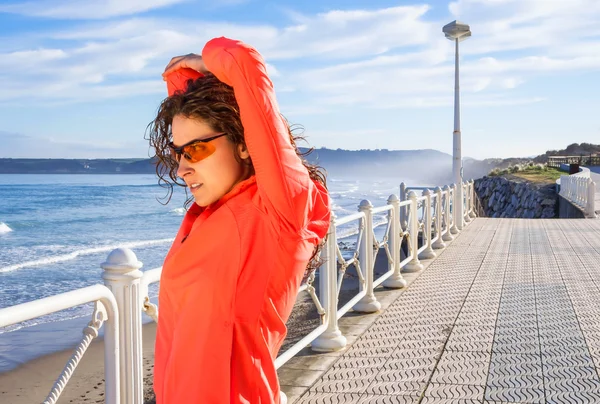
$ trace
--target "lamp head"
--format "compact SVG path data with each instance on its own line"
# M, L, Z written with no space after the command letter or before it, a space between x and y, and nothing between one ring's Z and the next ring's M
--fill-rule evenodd
M450 40L458 40L459 42L464 40L471 36L471 33L469 25L462 23L458 21L454 21L444 26L442 30L446 37Z

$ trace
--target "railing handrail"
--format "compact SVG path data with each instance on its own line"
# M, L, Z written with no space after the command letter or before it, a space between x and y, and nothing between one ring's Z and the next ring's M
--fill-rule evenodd
M71 376L92 339L97 336L100 327L106 322L106 329L104 337L105 397L107 404L120 404L119 339L119 311L115 297L109 288L103 285L97 284L86 287L35 300L0 309L0 327L5 327L84 304L93 302L100 303L94 313L100 315L94 327L84 327L84 339L79 345L73 356L69 360L44 403L55 403Z

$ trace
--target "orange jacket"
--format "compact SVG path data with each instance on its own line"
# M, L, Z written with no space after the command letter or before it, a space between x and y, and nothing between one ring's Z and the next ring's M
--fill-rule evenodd
M264 62L256 50L240 42L224 38L216 38L207 43L202 53L207 68L221 81L233 87L240 110L246 140L256 175L238 184L219 201L203 209L194 203L185 216L177 236L164 262L159 293L160 320L158 326L155 349L154 386L158 404L279 403L279 386L274 361L287 332L285 324L293 307L304 272L316 244L325 236L329 226L330 210L326 188L311 180L290 142L287 127L280 115L272 84L267 76Z

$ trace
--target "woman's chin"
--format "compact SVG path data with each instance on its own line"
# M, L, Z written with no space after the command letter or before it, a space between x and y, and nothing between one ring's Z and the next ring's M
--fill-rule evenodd
M197 192L193 193L194 199L196 204L201 207L205 207L210 205L216 201L206 195L204 195L200 192L196 191Z

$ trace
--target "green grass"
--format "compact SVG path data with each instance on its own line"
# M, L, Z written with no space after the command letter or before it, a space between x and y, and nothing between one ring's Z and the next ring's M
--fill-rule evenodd
M568 173L559 170L555 168L549 167L543 170L528 167L510 174L512 175L532 182L541 183L553 183L563 175L568 175Z

